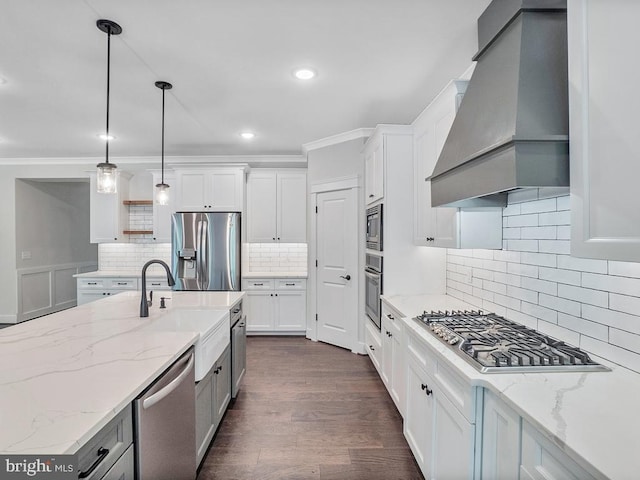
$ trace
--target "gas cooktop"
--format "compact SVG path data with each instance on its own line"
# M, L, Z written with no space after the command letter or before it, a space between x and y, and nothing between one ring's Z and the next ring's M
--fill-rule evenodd
M567 371L608 371L608 368L591 360L588 354L578 348L525 326L492 313L484 313L480 311L441 311L429 313L425 312L414 319L482 373L505 373Z

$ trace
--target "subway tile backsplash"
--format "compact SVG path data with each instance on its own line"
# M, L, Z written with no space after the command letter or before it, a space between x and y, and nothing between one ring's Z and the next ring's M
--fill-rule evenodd
M303 243L250 243L246 245L244 261L244 271L249 272L307 272L307 244Z
M133 271L140 272L145 263L152 259L157 259L165 261L169 266L171 263L171 243L103 243L98 245L98 258L99 270L104 271ZM164 269L158 265L153 265L149 267L148 273L153 274L164 274Z
M540 191L532 190L509 194L508 206L503 210L503 250L462 250L448 249L447 254L447 293L487 311L492 311L558 338L640 373L640 264L624 262L576 258L570 256L570 197L566 195L549 198Z

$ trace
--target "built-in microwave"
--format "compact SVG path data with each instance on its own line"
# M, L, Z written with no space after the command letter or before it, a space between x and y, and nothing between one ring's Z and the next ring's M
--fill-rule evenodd
M378 255L368 253L366 256L365 279L365 312L379 330L381 327L381 312L380 295L383 293L382 288L382 266L383 258Z
M379 251L383 251L383 243L382 245L383 237L383 205L379 204L366 210L366 244L367 248Z

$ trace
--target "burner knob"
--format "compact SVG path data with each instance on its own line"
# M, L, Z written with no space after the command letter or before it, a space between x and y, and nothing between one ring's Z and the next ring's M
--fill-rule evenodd
M448 341L450 345L454 345L459 342L459 338L454 336L453 338L449 339L449 341Z

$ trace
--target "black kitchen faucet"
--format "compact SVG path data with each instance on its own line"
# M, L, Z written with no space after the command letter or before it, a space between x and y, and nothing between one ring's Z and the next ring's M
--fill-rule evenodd
M172 275L169 266L163 261L154 259L149 261L143 266L141 275L142 279L142 294L140 306L140 317L149 317L149 309L148 311L149 303L146 294L146 271L149 266L153 264L159 264L163 266L167 274L167 280L169 286L175 286L175 281Z

